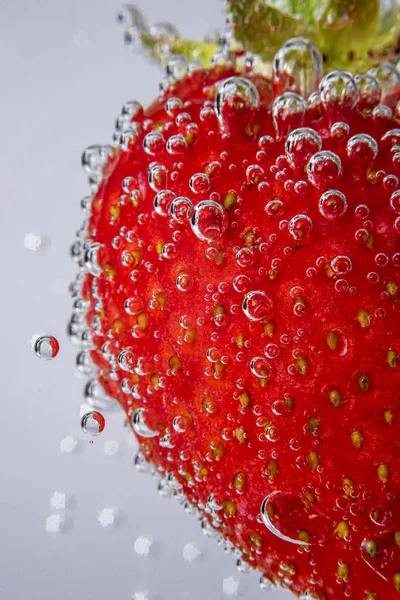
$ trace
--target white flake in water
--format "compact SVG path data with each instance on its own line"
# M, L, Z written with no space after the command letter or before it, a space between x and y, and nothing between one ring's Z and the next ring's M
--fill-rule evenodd
M99 523L105 528L109 527L114 526L115 522L115 510L112 508L104 508L103 510L99 512L98 519Z
M50 500L50 505L52 509L57 510L64 510L66 505L66 496L63 492L55 491L53 495Z
M77 47L85 50L88 48L89 44L89 37L87 32L85 31L80 31L73 35L73 44Z
M46 531L49 533L57 533L61 531L62 527L62 515L58 514L54 514L46 518Z
M104 451L105 455L110 456L117 454L119 450L119 443L116 441L106 441L104 444Z
M223 581L223 593L228 596L233 596L238 594L239 582L238 578L232 577L228 577L230 578L225 578Z
M50 245L50 239L43 234L34 232L26 233L24 239L24 244L25 248L34 252L42 252L48 249Z
M145 592L135 592L132 597L132 600L149 600L149 597L147 593Z
M200 556L201 552L201 551L197 546L190 542L184 546L183 551L183 559L189 563L193 562L196 558Z
M77 442L73 437L69 436L60 441L60 451L63 453L71 453L75 450L77 446Z
M149 553L153 542L150 538L143 536L139 536L135 541L134 545L134 549L135 553L139 556L147 556Z

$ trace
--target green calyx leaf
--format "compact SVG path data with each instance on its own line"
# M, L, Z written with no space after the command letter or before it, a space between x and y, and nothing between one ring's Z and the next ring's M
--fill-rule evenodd
M398 9L390 8L385 12L381 6L381 0L226 0L233 25L234 36L241 45L251 52L260 55L263 60L270 61L280 46L290 38L296 36L306 37L316 45L325 57L327 68L343 68L352 70L371 67L383 58L391 58L397 49L400 31L400 19Z

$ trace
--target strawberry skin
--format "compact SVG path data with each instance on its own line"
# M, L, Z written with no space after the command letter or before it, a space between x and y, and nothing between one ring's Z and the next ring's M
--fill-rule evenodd
M143 455L163 473L172 475L174 484L201 513L206 530L211 527L232 544L243 561L301 597L318 599L393 600L400 597L400 420L399 409L400 367L396 362L400 351L400 200L398 173L400 169L400 129L390 110L379 105L379 98L357 93L356 83L345 74L324 78L320 92L307 102L295 94L280 95L269 80L250 74L240 75L228 68L215 67L207 71L200 70L167 87L148 110L132 104L125 107L133 126L123 133L102 167L102 178L91 202L84 252L85 272L82 290L90 336L89 354L98 369L97 378L109 396L119 401L138 437ZM348 86L340 96L334 94L338 76Z

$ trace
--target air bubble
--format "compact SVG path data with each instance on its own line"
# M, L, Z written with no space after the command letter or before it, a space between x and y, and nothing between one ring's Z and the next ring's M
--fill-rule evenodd
M254 252L249 248L241 248L236 254L236 261L238 265L244 268L246 268L252 265L254 261Z
M390 205L393 211L396 213L400 214L400 191L397 191L393 193L390 200Z
M178 197L173 200L169 208L172 218L180 224L184 224L189 221L192 217L194 213L194 208L192 202L188 198L184 197Z
M160 154L165 147L165 142L163 137L161 133L156 131L154 131L147 134L144 139L143 143L143 147L146 153L150 155L156 155Z
M272 370L270 365L264 357L254 357L250 362L250 369L254 376L260 379L270 379L272 372Z
M275 344L268 344L265 348L264 350L266 357L270 359L274 359L278 357L280 353L280 351L279 347Z
M295 130L289 135L285 145L285 149L287 157L292 167L303 167L315 153L321 150L322 144L321 138L315 130L308 128L301 128Z
M358 90L359 97L358 106L359 110L364 111L372 111L380 102L382 94L381 86L376 78L369 74L359 74L354 77Z
M252 321L265 321L271 318L273 311L273 305L272 301L264 291L252 291L247 294L243 302L243 313Z
M322 190L325 189L330 188L336 184L342 174L342 166L340 158L332 152L328 151L323 151L315 154L309 161L307 167L308 180L316 187Z
M346 108L350 109L354 107L358 99L358 91L356 83L351 74L343 71L333 71L325 76L321 82L320 87L320 92L321 98L326 110L330 113L339 112Z
M104 431L105 427L105 421L104 417L100 412L96 411L92 411L87 413L82 417L81 424L82 431L87 434L93 437L98 435Z
M112 147L108 145L103 146L97 145L92 145L85 149L82 155L81 161L82 167L88 174L90 178L97 179L100 177L103 167L109 158L112 156L113 152Z
M319 202L319 210L322 216L329 220L334 220L344 215L347 209L348 204L345 195L341 192L337 190L329 190L322 195Z
M99 277L101 274L101 268L99 264L99 255L98 257L99 252L102 247L101 243L93 243L85 250L84 257L84 264L87 272L91 274L95 277Z
M228 220L226 212L224 208L216 202L209 200L203 201L196 205L191 221L191 225L194 233L200 240L208 242L213 241L223 234L226 229L228 224Z
M259 94L254 84L249 80L242 77L231 77L220 84L217 90L215 100L215 107L216 113L221 124L224 124L225 117L241 109L248 108L256 108L259 104Z
M42 359L49 360L54 359L58 355L59 349L59 343L57 339L53 336L48 335L44 335L37 338L34 343L34 350L37 356Z
M137 358L135 354L129 349L125 349L119 353L117 361L120 368L124 371L134 373L137 362Z
M166 147L169 154L176 155L184 153L188 146L187 142L184 136L180 134L172 136L168 139Z
M171 204L175 197L175 195L172 191L168 190L162 190L155 195L154 202L154 208L157 213L162 216L167 216Z
M296 129L301 123L307 108L307 104L304 98L298 94L290 92L288 92L278 97L277 97L273 104L272 111L274 121L274 125L278 135L280 138L287 134L291 130Z
M233 286L236 291L236 292L241 293L246 292L249 288L251 284L251 282L250 278L246 275L240 275L235 278L233 282Z
M299 243L306 243L310 241L311 236L313 228L313 224L311 219L306 215L299 214L292 218L289 224L289 232L293 239Z
M94 378L89 380L86 384L84 391L84 396L86 403L95 409L104 411L109 410L113 410L118 404L114 399L107 395L100 383Z
M382 90L381 99L381 104L393 108L395 107L399 99L400 93L400 75L395 65L388 62L386 62L368 71L368 74L377 80Z
M210 182L209 178L206 174L202 173L197 173L191 177L189 184L192 191L197 194L204 194L208 192L210 186Z
M280 539L296 545L305 546L316 545L333 536L333 525L329 518L320 513L299 494L288 492L274 491L264 499L261 508L261 517L264 524L270 532Z
M165 188L166 182L167 184L168 171L166 167L160 164L156 163L152 163L148 169L148 181L151 188L156 192L160 191ZM129 193L132 191L131 185L129 190L123 190ZM124 182L128 179L134 179L132 178L125 178Z
M176 280L176 285L179 291L185 292L190 291L193 287L193 279L189 274L185 272L180 272Z
M149 438L155 437L159 435L159 432L151 430L145 423L146 410L143 408L139 408L133 413L132 420L132 427L136 434L142 437Z
M307 99L313 92L317 91L321 80L323 76L323 59L318 49L306 39L302 38L293 38L288 41L279 49L274 58L273 67L274 81L278 88L281 94L288 91L297 93Z
M363 165L368 164L375 159L378 153L378 145L375 139L366 134L358 134L349 139L347 146L347 154L350 159Z
M341 255L334 258L331 263L331 267L335 274L340 275L344 275L348 273L352 270L352 262L349 256Z

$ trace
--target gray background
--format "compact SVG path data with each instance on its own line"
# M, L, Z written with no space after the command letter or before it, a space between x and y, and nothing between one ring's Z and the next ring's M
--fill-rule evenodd
M237 578L237 596L254 600L265 597L278 599L283 593L260 591L256 574L238 574L234 560L202 535L197 519L186 514L175 501L159 498L153 478L137 472L133 466L135 441L122 426L122 413L107 416L106 430L91 445L79 426L84 381L74 375L75 350L69 343L64 332L72 303L65 287L76 272L67 251L82 217L78 201L88 193L85 176L80 169L80 153L90 143L109 143L115 118L123 102L135 98L146 104L157 94L159 71L140 57L131 54L122 44L122 31L114 19L120 2L113 0L0 0L0 80L1 90L0 130L1 138L0 183L1 202L0 223L1 314L0 319L1 361L1 402L0 439L1 480L0 507L0 600L166 600L227 598L223 591L223 579ZM145 9L150 21L174 20L184 35L201 38L210 28L223 24L222 5L218 0L142 0L137 4ZM60 340L59 357L49 363L36 358L29 341L36 332L50 332ZM24 247L24 235L33 231L46 233L52 243L41 255ZM114 508L118 517L114 527L102 528L97 515L105 508ZM153 542L147 558L134 553L137 536L149 536ZM46 532L46 518L59 514L65 519L61 533ZM52 508L49 501L56 491L66 494L66 513ZM190 542L202 551L191 565L183 557L183 547ZM60 441L71 435L78 443L73 453L60 452ZM103 445L110 440L120 443L117 455L106 456Z

